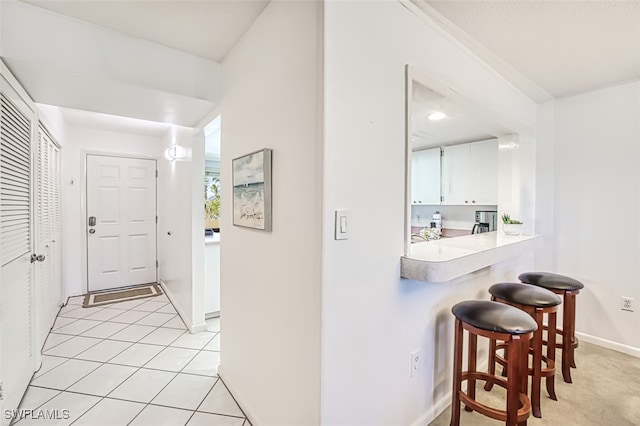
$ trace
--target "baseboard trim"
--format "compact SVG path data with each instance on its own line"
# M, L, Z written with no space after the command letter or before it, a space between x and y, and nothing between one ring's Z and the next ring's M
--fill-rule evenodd
M207 331L207 327L208 327L206 322L202 322L194 325L193 324L190 330L192 334Z
M597 337L590 335L584 333L576 332L576 336L583 341L620 352L639 358L640 358L640 348L630 346Z
M451 400L452 392L450 391L441 396L439 400L428 410L414 421L410 426L422 426L427 425L433 421L451 405ZM478 351L478 362L476 365L476 371L487 371L489 367L489 361L485 350ZM453 384L453 369L451 372L451 381Z
M251 424L252 425L259 424L254 421L255 417L249 408L247 403L240 397L240 393L238 391L233 385L224 372L223 366L219 364L218 369L218 375L221 379L224 384L228 389L239 406Z
M421 426L428 425L446 410L451 403L452 397L452 391L450 390L444 395L424 413L413 422L410 426ZM475 371L487 371L488 367L488 360L486 355L480 355L480 351L478 355L480 361L476 364L477 370ZM453 376L451 376L451 381L453 381Z
M422 426L430 424L434 420L443 412L444 412L451 402L451 391L448 394L444 396L426 412L413 422L410 426Z
M193 331L194 327L191 321L190 321L180 305L175 301L175 299L164 281L161 279L159 283L164 292L173 305L177 312L180 317L185 324L187 328L192 334L199 331L203 331L204 330ZM205 331L206 329L206 322L205 324ZM200 324L197 325L200 326Z

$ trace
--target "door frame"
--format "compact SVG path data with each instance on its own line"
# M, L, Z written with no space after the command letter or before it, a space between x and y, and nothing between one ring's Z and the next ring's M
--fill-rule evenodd
M81 274L81 287L86 295L89 291L88 284L88 247L87 224L87 160L88 155L122 158L129 159L152 160L156 161L156 173L158 170L158 161L161 157L149 155L148 156L142 155L127 154L112 152L85 150L80 150L81 162L81 180L80 185L81 197L81 214L84 219L80 221L81 243L81 265L82 269ZM156 179L156 207L155 205L156 217L158 214L158 188ZM158 228L156 222L156 261L158 254ZM156 278L158 281L158 268L156 265Z

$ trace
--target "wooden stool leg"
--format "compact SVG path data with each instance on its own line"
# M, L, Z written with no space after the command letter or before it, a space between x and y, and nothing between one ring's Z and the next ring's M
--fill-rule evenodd
M520 374L521 378L519 382L520 386L519 392L526 395L528 388L528 352L530 341L527 339L521 339L520 360ZM518 423L518 426L527 426L527 419L525 418L522 422Z
M531 394L532 412L535 417L542 418L540 404L541 382L542 354L543 313L540 309L536 309L534 317L538 325L538 329L534 333L532 341L533 356L532 367L533 374L532 375Z
M521 363L517 362L520 358L521 354L522 340L520 336L514 334L509 342L508 347L508 355L511 362L508 362L507 369L507 405L506 409L507 413L507 417L506 426L514 426L518 424L517 418L517 414L519 407L519 395L522 388L522 382L523 382L520 369Z
M556 351L556 333L557 321L556 312L551 312L548 316L548 323L547 346L547 358L549 362L555 365ZM546 388L549 395L551 399L557 401L557 397L555 391L555 374L552 375L546 378Z
M495 365L496 361L495 359L496 343L496 339L490 339L489 343L488 364L488 374L495 376ZM487 381L484 387L485 391L490 391L493 387L493 382Z
M570 291L566 291L564 297L563 320L562 356L562 370L563 378L566 383L572 383L571 373L570 369L573 361L573 344L575 329L575 297Z
M453 382L451 412L451 419L450 426L460 426L460 400L461 384L463 340L463 330L461 321L457 318L455 321L454 348Z
M575 349L577 345L575 333L575 327L576 305L576 297L577 293L573 291L570 294L570 301L572 306L571 310L572 314L572 318L571 322L572 326L571 339L571 368L577 368L575 361Z
M470 373L475 373L477 369L477 335L470 333L468 335L469 339L468 346L468 355L467 362L468 366L467 371ZM470 398L475 400L476 390L476 380L472 378L467 380L467 394ZM469 412L474 411L469 407L465 405L465 411Z

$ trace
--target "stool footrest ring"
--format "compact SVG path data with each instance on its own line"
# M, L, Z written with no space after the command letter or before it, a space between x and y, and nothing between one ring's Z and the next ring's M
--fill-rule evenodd
M507 421L507 415L506 410L497 409L483 404L468 396L464 391L460 390L459 393L460 401L466 406L484 415L503 422ZM507 382L505 379L482 372L464 372L461 376L461 381L472 380L479 380L493 383L506 389L507 387ZM517 418L518 423L525 421L529 416L531 408L531 403L528 396L520 391L519 396L521 407L518 409Z

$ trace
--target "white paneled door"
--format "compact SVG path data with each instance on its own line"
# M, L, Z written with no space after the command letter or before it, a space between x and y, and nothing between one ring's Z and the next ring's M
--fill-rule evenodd
M32 147L31 143L32 113L27 106L16 97L0 92L0 268L0 369L4 398L0 400L3 415L0 419L0 425L9 425L9 419L4 414L4 410L16 409L35 369L34 326L34 281L31 257L33 250L33 239L32 224L33 214L32 191Z
M87 216L86 220L88 287L89 292L147 283L155 283L157 278L156 257L156 160L139 159L97 155L87 155Z

